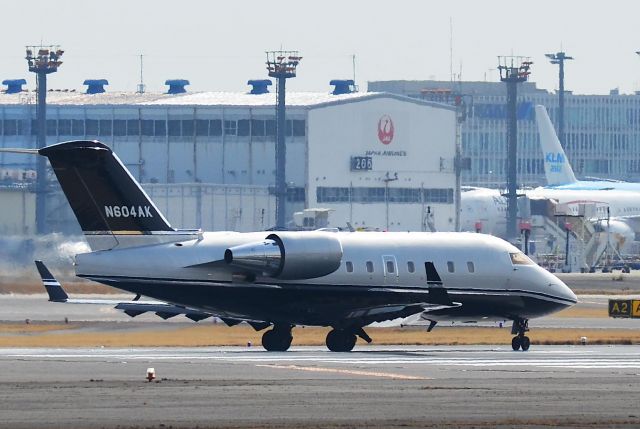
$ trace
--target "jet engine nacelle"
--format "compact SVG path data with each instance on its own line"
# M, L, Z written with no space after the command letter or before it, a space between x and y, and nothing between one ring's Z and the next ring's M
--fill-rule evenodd
M338 238L333 233L311 232L278 232L267 236L263 241L239 245L230 248L225 251L224 259L229 265L247 270L256 274L286 280L300 280L320 277L330 274L339 268L343 253L342 246Z
M614 246L619 251L625 253L635 238L635 233L631 227L628 224L621 220L610 220L609 222L603 221L601 222L600 227L603 233L610 233L610 245ZM606 245L607 238L606 236L601 238L602 246Z

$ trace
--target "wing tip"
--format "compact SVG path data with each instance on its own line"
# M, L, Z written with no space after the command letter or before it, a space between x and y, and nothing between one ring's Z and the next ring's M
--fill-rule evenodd
M64 290L62 286L55 278L45 265L43 261L39 260L34 260L35 264L38 270L41 280L46 291L49 297L49 301L54 302L66 302L69 298L67 294Z

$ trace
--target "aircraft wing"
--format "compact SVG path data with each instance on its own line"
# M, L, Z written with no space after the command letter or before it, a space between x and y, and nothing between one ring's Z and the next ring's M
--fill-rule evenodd
M620 215L618 216L613 216L612 215L611 220L621 220L631 225L635 230L639 230L640 228L640 215ZM603 221L603 224L606 224L606 221Z
M371 323L406 317L419 313L439 309L458 307L461 303L453 302L445 289L437 272L434 267L429 274L428 287L423 289L395 287L367 289L370 294L383 294L387 296L387 305L373 305L353 306L343 314L343 318L347 320L357 319L364 325ZM154 313L163 319L167 319L178 315L182 315L196 322L213 316L219 317L225 324L232 326L245 321L258 331L271 324L264 321L249 319L239 315L219 315L196 309L168 303L163 301L139 300L140 296L128 301L105 299L76 299L70 298L61 285L50 272L42 261L34 261L40 274L44 286L49 296L49 301L70 304L81 304L110 305L132 317L149 312ZM283 285L261 285L251 284L251 287L272 288L281 289ZM418 294L423 298L415 299ZM235 287L242 287L241 283Z
M166 319L183 314L188 318L196 322L213 316L213 314L190 308L175 305L160 301L139 301L140 296L136 296L133 300L128 301L104 299L74 299L70 298L62 286L51 273L42 261L35 261L36 266L49 297L49 302L54 302L70 304L83 304L110 305L132 317L148 312L152 312L164 319Z

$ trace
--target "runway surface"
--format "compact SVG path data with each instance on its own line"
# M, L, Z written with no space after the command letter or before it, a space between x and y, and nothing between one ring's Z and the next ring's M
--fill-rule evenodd
M351 353L330 353L323 348L297 347L286 353L269 353L256 348L62 349L0 349L0 427L217 427L442 427L499 427L528 426L582 427L591 424L603 427L640 427L640 346L536 346L527 352L513 352L509 348L496 346L461 346L457 347L366 347ZM144 378L147 367L155 367L159 382L148 383Z

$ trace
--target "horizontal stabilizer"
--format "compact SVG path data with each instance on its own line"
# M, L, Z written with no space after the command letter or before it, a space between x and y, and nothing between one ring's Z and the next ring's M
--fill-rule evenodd
M37 155L39 154L38 149L33 149L13 148L0 148L0 153L7 153L22 154Z

